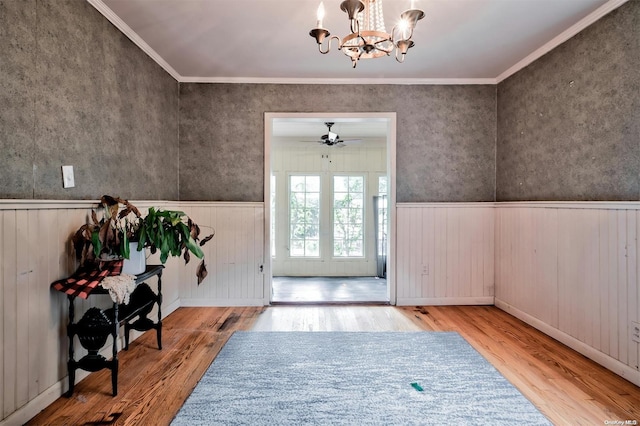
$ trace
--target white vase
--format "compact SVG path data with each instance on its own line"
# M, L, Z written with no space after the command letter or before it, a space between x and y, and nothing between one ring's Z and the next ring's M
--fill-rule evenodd
M145 271L146 267L146 263L145 250L138 251L138 242L129 242L130 252L129 259L124 259L122 273L133 275L138 275Z

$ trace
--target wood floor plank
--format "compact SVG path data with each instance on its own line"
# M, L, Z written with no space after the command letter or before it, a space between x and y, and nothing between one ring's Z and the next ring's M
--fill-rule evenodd
M457 331L548 417L556 425L600 425L607 421L640 420L640 388L603 368L569 348L495 307L453 306L424 307L358 306L311 306L180 308L163 321L163 350L157 350L155 331L147 332L131 344L130 349L119 353L120 367L118 396L111 397L110 371L105 370L92 374L77 384L73 398L60 398L31 420L27 425L168 425L210 364L235 330L281 331Z
M614 374L564 345L547 336L512 316L494 307L452 307L432 307L398 308L427 330L457 331L544 413L556 424L603 424L608 420L640 420L640 388Z

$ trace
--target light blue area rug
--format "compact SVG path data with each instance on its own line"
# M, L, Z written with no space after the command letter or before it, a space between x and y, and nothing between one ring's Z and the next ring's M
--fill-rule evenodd
M236 332L222 349L173 421L171 425L267 424L271 425L326 424L358 425L363 424L397 425L418 424L494 425L499 424L549 425L548 420L509 382L457 333L441 332Z

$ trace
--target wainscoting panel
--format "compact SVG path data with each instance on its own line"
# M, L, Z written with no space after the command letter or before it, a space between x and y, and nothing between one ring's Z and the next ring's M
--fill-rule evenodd
M638 226L640 205L608 203L597 204L509 203L496 209L496 305L524 319L630 380L638 384L638 344L631 341L631 321L639 321L640 295L638 289Z
M633 382L640 385L639 344L631 341L631 321L640 322L640 293L638 289L638 232L640 224L640 203L452 203L402 204L397 205L397 303L405 305L454 304L491 304L495 298L495 304ZM49 290L51 281L70 275L76 268L68 238L89 216L95 201L62 201L0 200L0 364L0 418L11 424L22 424L63 393L66 387L68 301L63 294ZM209 275L198 287L195 275L198 260L194 257L186 267L181 259L170 259L163 274L163 316L182 305L260 305L265 301L264 276L259 267L264 263L264 208L262 203L133 202L142 209L152 206L183 210L202 226L202 236L214 228L216 235L204 248ZM78 317L93 305L110 306L108 295L75 301ZM152 255L147 263L158 261Z
M427 304L493 304L494 288L494 218L493 203L480 203L412 204L397 204L397 299L399 305Z
M0 351L0 364L2 375L2 418L6 417L33 400L65 376L67 350L66 329L68 306L66 296L50 290L50 283L73 272L75 265L69 241L70 236L85 221L90 210L90 202L80 206L61 207L43 204L12 206L0 205L0 272L2 297L0 304L0 329L2 333L2 345ZM97 301L77 301L75 307L81 313ZM79 350L80 357L86 354Z
M0 422L5 420L11 424L22 424L66 391L68 344L66 332L68 320L68 302L65 294L50 290L51 282L70 275L76 268L69 237L90 218L91 209L98 205L96 201L60 201L0 200L0 370L2 385L0 392ZM199 261L194 255L186 268L182 259L170 258L163 273L163 317L180 306L182 297L185 305L262 305L264 301L263 275L260 268L263 262L263 203L188 203L160 201L131 201L143 211L152 206L186 211L201 226L203 237L213 228L216 232L214 238L203 247L209 274L199 287L196 283L195 271ZM112 303L109 296L93 296L89 300L75 299L77 320L92 306L109 307ZM86 353L76 341L76 358L83 357ZM159 254L148 256L147 264L159 263ZM79 371L77 380L81 380L87 373ZM150 280L151 287L155 290L155 281ZM135 338L141 333L133 332L131 338ZM108 349L103 355L111 356Z
M198 286L195 274L200 260L193 256L188 266L180 269L180 298L181 306L244 306L264 304L264 208L263 203L190 203L182 202L178 205L201 226L201 233L203 237L215 231L213 239L203 246L208 273L206 279Z
M558 232L557 211L544 209L536 210L513 208L497 211L496 240L497 247L496 260L497 267L496 276L496 297L505 300L510 300L527 309L528 312L553 327L558 327L558 249L556 236ZM506 281L520 284L512 286L500 285ZM531 261L524 260L531 257Z

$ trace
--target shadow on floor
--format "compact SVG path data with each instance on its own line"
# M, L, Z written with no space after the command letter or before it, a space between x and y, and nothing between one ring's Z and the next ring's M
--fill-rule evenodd
M276 304L331 303L342 303L346 304L359 303L389 304L389 300L386 279L374 277L272 277L273 292L272 303Z

